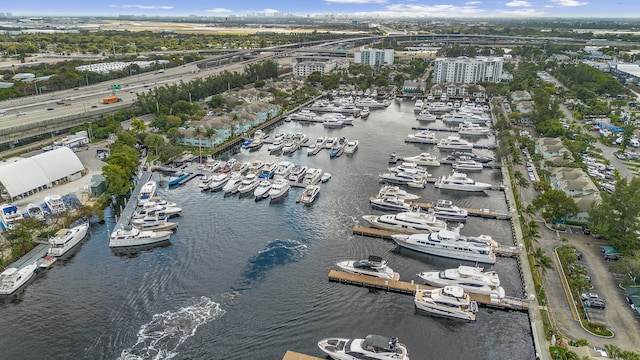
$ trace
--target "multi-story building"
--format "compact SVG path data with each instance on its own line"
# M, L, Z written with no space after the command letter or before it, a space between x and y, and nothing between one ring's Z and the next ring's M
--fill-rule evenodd
M348 68L348 60L344 59L331 59L327 61L298 61L293 67L293 71L294 75L299 76L305 77L314 72L318 72L323 75L337 68Z
M357 64L361 64L373 66L390 65L394 63L394 49L366 49L363 45L359 50L354 53L354 62Z
M462 57L456 58L437 58L435 61L433 76L434 83L443 83L447 82L460 83L495 82L500 82L504 60L502 57L478 57L474 58Z

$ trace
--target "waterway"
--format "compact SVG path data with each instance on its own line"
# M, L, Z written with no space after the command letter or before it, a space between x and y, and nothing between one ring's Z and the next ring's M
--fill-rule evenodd
M373 110L368 120L356 119L351 127L328 130L319 125L285 123L274 131L304 131L313 140L322 134L360 140L360 147L354 156L330 159L327 149L310 158L303 149L288 157L289 161L323 169L334 177L322 187L320 197L312 207L294 203L302 189L292 189L283 203L255 202L252 198L200 192L196 180L175 189L166 189L166 179L157 174L153 175L163 185L158 194L184 208L178 229L171 239L171 245L131 256L117 256L108 249L108 233L114 226L114 211L107 211L107 223L91 228L91 235L69 260L58 262L51 270L36 277L24 290L0 303L0 359L280 359L288 349L321 357L316 341L326 337L361 337L371 333L397 337L409 347L411 359L531 359L535 357L527 313L480 308L475 324L425 316L414 311L413 297L328 282L327 275L337 261L347 258L364 258L370 254L384 256L403 281L417 280L417 272L458 266L460 261L433 257L398 248L390 241L352 235L353 225L365 225L361 215L382 213L369 207L368 200L380 187L377 175L388 167L387 159L392 150L407 157L426 151L442 156L434 145L404 144L404 139L418 123L413 114L413 102L406 101L383 110ZM424 200L450 199L460 206L507 212L504 194L500 191L472 194L436 190L431 183L424 189L410 189ZM505 247L514 244L508 221L470 218L461 233L472 235L489 234ZM523 296L515 259L501 258L490 269L498 271L508 296ZM500 170L485 170L470 176L478 181L501 184ZM236 154L238 160L272 159L265 147L258 152ZM449 174L450 165L432 169L434 176ZM479 143L490 143L492 139L480 139Z

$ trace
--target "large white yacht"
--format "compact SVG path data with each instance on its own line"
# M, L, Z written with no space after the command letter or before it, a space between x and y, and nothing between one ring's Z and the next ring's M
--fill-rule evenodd
M425 108L427 110L433 113L444 113L448 112L452 110L452 106L451 106L444 102L438 101L436 102L432 102L428 104Z
M437 117L426 109L422 109L416 117L416 120L423 122L432 122L437 120Z
M409 193L405 190L401 189L397 186L389 185L383 185L380 189L378 193L377 197L395 197L399 198L403 200L415 200L421 197L420 196Z
M33 276L37 266L37 261L33 263L26 265L19 269L14 267L8 268L1 273L0 274L0 295L9 295L15 292L27 282Z
M403 199L393 196L383 196L383 197L370 198L370 204L373 208L385 211L409 211L412 206Z
M391 172L379 174L380 180L389 184L406 185L416 188L425 188L427 183L426 179L425 174L419 171L415 170L413 171L401 171Z
M44 201L51 213L51 214L56 215L60 214L66 211L66 206L63 201L60 195L54 194L50 195L48 195L44 197Z
M420 289L416 291L414 301L416 309L420 310L433 315L469 321L475 321L478 309L476 301L470 300L469 294L465 293L463 288L456 286L445 286L447 287L428 290L426 289Z
M62 229L57 232L54 237L50 238L49 241L50 246L48 250L48 255L59 257L61 257L79 243L86 235L89 227L89 223L85 223L69 229Z
M432 205L435 213L436 218L443 220L448 220L460 222L463 222L467 220L468 214L467 210L454 205L453 205L452 201L440 199Z
M156 244L167 241L171 235L173 231L158 231L140 230L133 226L127 225L112 232L109 243L109 248L119 248L140 246Z
M474 192L487 190L492 188L491 184L479 182L476 182L470 178L468 178L466 174L458 172L454 170L451 175L442 177L435 181L435 187L437 188L453 190L466 191Z
M208 189L215 192L216 191L220 191L225 185L229 180L230 177L228 173L220 173L215 175L212 179L209 184Z
M285 179L276 179L272 184L271 188L268 193L271 201L276 201L283 198L288 194L290 187L289 182Z
M368 222L372 227L391 231L396 231L404 233L426 233L443 231L447 229L446 221L436 219L434 212L407 211L409 212L403 212L393 215L366 215L362 216L364 220Z
M407 138L406 142L416 143L429 144L437 144L438 140L434 132L426 130L422 130L417 133L408 135Z
M268 145L267 150L270 152L276 152L282 150L285 145L287 144L288 140L284 139L277 139L272 142L272 143Z
M268 180L261 180L259 184L254 190L253 194L255 198L256 201L268 197L268 194L272 186L270 181Z
M157 185L156 181L152 180L151 180L147 182L141 187L138 197L138 201L139 203L143 203L147 201L152 197L154 197L157 189Z
M488 119L476 114L469 113L463 112L456 112L442 117L442 121L450 123L459 123L470 122L478 124L485 124L488 120Z
M162 204L151 201L149 201L139 210L133 213L133 218L135 219L142 218L150 214L158 213L161 217L165 218L177 216L181 215L181 208L176 206L175 207L175 203Z
M344 153L348 155L353 155L358 148L359 142L358 140L349 140L344 147Z
M456 268L447 269L440 271L427 271L419 273L418 276L424 280L426 284L436 287L453 286L460 286L468 292L476 294L488 295L500 299L505 297L505 291L500 285L500 280L498 274L494 271L486 271L481 267L461 265Z
M458 130L458 135L475 136L486 136L490 134L491 130L489 127L470 122L464 122L459 125Z
M231 175L229 179L223 187L222 190L225 194L234 194L237 192L240 185L242 183L243 177L240 173L235 173Z
M457 171L462 171L466 172L475 171L482 171L484 167L482 163L476 161L469 158L463 157L458 157L452 165L453 169Z
M343 271L351 273L373 276L389 280L399 280L399 274L387 266L387 262L378 256L370 255L368 259L360 260L345 260L341 261L336 264Z
M338 138L336 137L327 137L327 139L325 143L324 144L324 149L330 149L338 143Z
M416 251L428 254L444 257L482 263L495 264L496 258L493 249L493 243L495 243L490 237L485 241L479 238L473 238L462 236L456 232L447 230L428 234L396 234L392 235L393 240L400 246Z
M295 165L294 164L290 162L285 160L281 160L277 165L275 170L274 173L274 178L277 179L287 179L288 176Z
M295 165L288 176L288 180L292 182L293 183L301 183L308 169L308 167L304 165Z
M356 107L365 108L386 108L389 104L389 102L385 100L386 101L379 101L369 97L366 97L355 101L354 103Z
M408 350L404 344L398 342L398 338L390 338L379 335L368 335L363 339L333 338L324 339L318 342L318 346L320 350L334 360L409 360Z
M303 181L302 181L304 185L313 185L319 183L323 173L323 170L320 168L308 168L304 176Z
M244 194L249 193L254 191L260 183L260 180L255 174L251 173L247 175L246 175L244 179L243 179L238 187L238 191L240 194Z
M466 150L473 150L473 144L468 141L461 138L457 136L449 136L446 138L440 139L437 146L440 150L449 150L453 151Z
M2 226L2 231L7 231L5 230L13 229L15 225L14 224L15 222L23 219L23 215L14 204L8 203L10 204L4 204L0 206L0 222L1 220L0 226Z
M417 99L414 106L414 112L421 112L423 110L424 104L423 100L421 99Z
M440 166L440 162L437 160L436 156L429 153L421 153L417 155L409 157L404 157L403 160L424 166L434 166L432 167Z
M300 196L297 202L300 202L306 205L310 205L318 198L320 191L320 185L316 184L312 185L307 185L305 189L301 195Z

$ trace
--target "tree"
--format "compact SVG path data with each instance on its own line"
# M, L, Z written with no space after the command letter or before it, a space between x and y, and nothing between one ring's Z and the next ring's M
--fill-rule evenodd
M144 143L147 147L156 149L155 150L155 155L158 156L158 147L164 144L165 140L161 135L157 134L147 134L147 136L145 136Z
M573 199L565 194L563 190L549 190L536 197L531 203L539 209L544 208L543 216L548 220L559 219L565 219L575 215L578 213L579 209Z
M322 79L322 75L319 72L315 71L317 72L313 72L307 76L307 81L309 84L313 85L321 83Z
M130 177L128 175L126 170L121 167L117 165L107 164L102 169L103 174L105 177L108 192L112 194L117 196L124 195L128 192L131 187Z
M146 126L143 120L135 117L131 120L131 129L135 134L139 134L142 133L146 131Z
M611 264L611 270L617 273L624 274L628 275L632 282L637 282L636 281L640 275L640 251L635 251L634 253L621 257L619 260Z
M535 262L535 267L539 270L542 275L546 274L547 269L553 269L553 263L551 258L545 254L545 252L542 248L538 247L532 254Z

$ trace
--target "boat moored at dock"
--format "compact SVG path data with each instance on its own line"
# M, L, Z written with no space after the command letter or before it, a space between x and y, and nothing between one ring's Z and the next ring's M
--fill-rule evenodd
M361 260L345 260L341 261L336 264L340 269L346 272L378 277L383 279L394 280L399 280L399 274L389 267L387 266L387 262L378 256L370 255L367 259Z
M498 274L494 271L485 271L482 267L461 265L456 268L452 268L439 271L427 271L419 273L418 276L425 281L426 284L434 287L459 286L466 290L467 292L477 294L488 295L500 299L505 297L505 291L500 285L500 280Z
M445 286L447 287L428 290L424 289L417 290L414 298L414 302L416 309L420 310L433 315L462 320L471 321L475 321L478 308L476 301L470 300L469 294L465 293L463 288L456 286Z
M85 223L69 229L60 229L53 237L48 240L50 246L47 252L50 255L60 257L64 255L82 241L86 235L89 227L89 223Z
M477 238L465 237L456 232L447 230L445 231L435 232L428 234L395 234L390 236L399 246L427 254L467 261L491 264L495 264L496 258L493 251L494 247L488 240L494 241L489 237L487 241Z
M404 344L398 342L398 338L390 338L379 335L368 335L363 339L333 338L324 339L318 342L318 346L322 352L335 360L409 360L408 350Z

